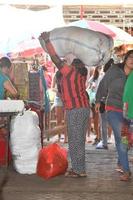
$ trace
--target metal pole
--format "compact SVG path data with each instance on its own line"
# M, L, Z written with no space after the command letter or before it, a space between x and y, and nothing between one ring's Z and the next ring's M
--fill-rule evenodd
M82 20L84 16L84 9L82 4L80 7L80 19Z

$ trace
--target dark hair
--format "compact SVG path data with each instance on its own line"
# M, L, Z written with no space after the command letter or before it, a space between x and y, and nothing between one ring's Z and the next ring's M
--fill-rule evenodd
M76 58L72 61L72 65L77 66L81 67L79 66L83 65L85 64L80 60L81 59Z
M133 54L133 49L131 50L129 50L125 55L123 63L125 66L126 61L130 55L131 54Z
M72 65L76 67L77 71L83 76L87 76L88 71L87 70L84 63L79 59L75 58L77 59L75 59L72 61Z
M48 71L45 65L40 66L42 67L43 71Z
M132 55L133 53L133 49L131 50L130 50L125 54L124 61L123 62L118 64L119 67L124 70L124 67L127 60L131 53Z
M58 70L57 71L55 75L57 80L60 80L62 76L61 72Z
M104 66L103 71L104 72L106 73L108 69L112 66L113 63L114 65L114 61L112 57Z
M0 67L3 68L1 67L6 67L10 68L11 66L11 62L9 58L7 57L2 57L0 60Z

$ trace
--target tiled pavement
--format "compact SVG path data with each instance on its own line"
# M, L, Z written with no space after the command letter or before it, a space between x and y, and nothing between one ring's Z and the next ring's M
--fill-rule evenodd
M86 144L86 162L88 178L65 178L64 176L60 176L47 180L42 179L36 175L23 175L16 173L13 169L12 164L8 170L9 179L6 185L3 190L4 200L75 200L129 200L133 199L133 180L127 183L119 181L119 177L118 173L114 170L116 166L116 152L114 147L114 143L109 144L109 150L96 150L92 144ZM133 149L129 152L130 158L133 154ZM3 171L1 168L0 173L0 177L4 176L3 175ZM131 168L132 173L133 171L133 164L130 162ZM49 142L53 142L58 138L54 138ZM61 144L67 148L67 144Z

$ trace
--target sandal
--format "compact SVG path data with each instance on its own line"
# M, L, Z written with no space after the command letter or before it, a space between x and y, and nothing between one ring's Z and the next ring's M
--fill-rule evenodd
M122 166L118 165L118 167L114 170L116 171L123 174L124 172L122 168Z
M65 177L79 178L82 177L87 177L87 175L84 171L84 173L77 173L72 170L70 170L65 173Z
M122 176L120 176L120 180L123 181L129 181L131 178L131 172L124 172Z

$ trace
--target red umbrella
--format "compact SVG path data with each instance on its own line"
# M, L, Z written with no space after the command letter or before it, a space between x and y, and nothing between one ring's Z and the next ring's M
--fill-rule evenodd
M13 57L30 57L35 55L38 54L44 53L44 51L41 46L38 39L33 38L30 40L24 41L20 43L18 43L17 47L11 52L10 56Z

